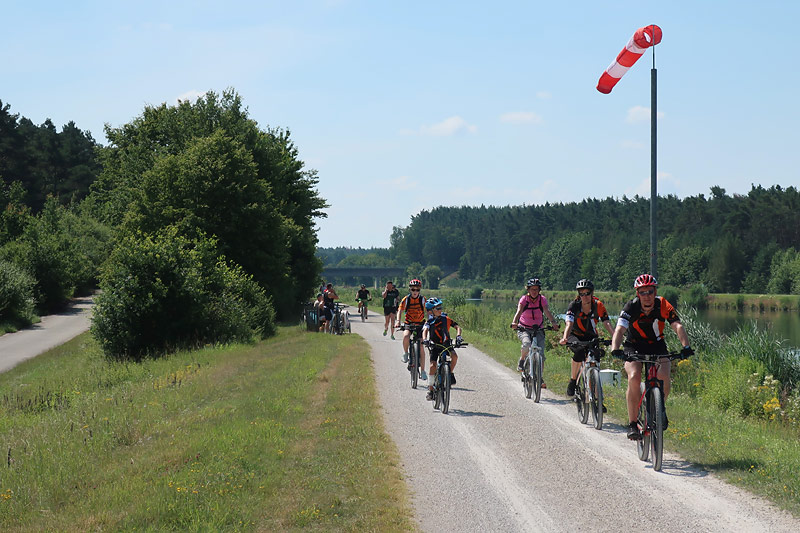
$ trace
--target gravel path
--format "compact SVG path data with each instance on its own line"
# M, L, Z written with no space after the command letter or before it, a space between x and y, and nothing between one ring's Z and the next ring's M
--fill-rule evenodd
M34 357L46 351L64 343L89 329L92 297L77 298L68 309L58 314L43 316L40 323L36 324L29 328L0 336L0 372L6 372L21 362Z
M352 331L361 335L370 343L386 430L400 450L403 471L412 494L415 517L422 531L543 531L550 532L646 530L661 531L800 531L800 521L757 497L723 482L676 456L665 454L661 473L652 470L651 463L638 460L634 444L628 441L621 425L605 420L602 432L578 422L573 404L545 389L539 404L525 398L518 375L471 346L460 351L449 415L440 414L425 398L427 382L421 382L417 391L410 388L409 374L401 360L402 351L401 336L394 341L383 335L383 317L371 312L366 324L357 317L352 321Z

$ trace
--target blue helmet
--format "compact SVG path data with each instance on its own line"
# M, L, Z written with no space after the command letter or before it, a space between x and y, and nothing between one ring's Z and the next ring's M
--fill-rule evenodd
M426 302L425 306L427 310L431 310L435 307L442 305L442 300L438 298L434 297L433 298L429 298Z

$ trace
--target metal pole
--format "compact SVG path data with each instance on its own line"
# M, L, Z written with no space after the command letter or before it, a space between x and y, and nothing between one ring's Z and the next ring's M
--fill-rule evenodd
M650 213L650 248L651 252L650 269L652 276L657 277L657 71L654 64L651 73L651 190Z

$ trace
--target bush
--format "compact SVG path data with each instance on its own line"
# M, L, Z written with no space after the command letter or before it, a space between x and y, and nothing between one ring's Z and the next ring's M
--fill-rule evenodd
M475 285L471 288L470 292L470 296L469 297L474 299L478 299L482 298L483 288L479 285Z
M746 357L728 359L714 366L713 371L707 373L702 393L703 399L719 409L731 411L743 417L753 414L760 415L753 393L754 383L760 383L765 374L764 364Z
M665 285L659 288L659 295L665 298L672 305L677 308L680 302L680 292L676 287Z
M33 289L35 282L32 277L21 268L12 263L0 260L0 321L14 323L21 326L31 325L34 310L33 295Z
M237 266L230 267L218 255L215 241L206 238L188 239L180 235L174 227L169 227L154 236L141 234L129 235L122 238L104 267L101 283L102 294L97 297L92 328L93 333L108 356L121 359L138 359L150 355L158 355L181 348L191 348L210 343L252 341L254 333L263 337L273 334L275 313L272 303L263 290Z
M704 309L707 307L708 289L703 283L691 286L688 290L683 292L682 299L682 305L689 307L693 307L699 309Z

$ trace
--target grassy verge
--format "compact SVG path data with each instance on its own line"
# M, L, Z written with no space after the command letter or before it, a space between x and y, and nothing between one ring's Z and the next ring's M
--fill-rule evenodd
M731 483L768 499L796 516L800 516L800 435L798 429L767 421L741 417L715 408L707 403L686 394L672 393L667 406L670 422L665 439L665 446L668 451L675 452L685 459L719 475ZM569 376L571 356L567 349L553 345L558 335L548 332L548 346L544 377L549 389L556 394L564 395ZM519 355L519 343L511 340L498 340L491 336L466 330L465 336L469 342L510 368L515 368ZM627 424L627 410L625 400L626 379L623 372L620 387L604 387L605 402L610 420L622 424ZM622 370L621 363L611 363L604 359L602 365Z
M356 336L335 337L302 333L297 328L282 328L277 337L256 345L209 348L135 365L108 364L88 334L0 376L0 447L0 527L3 531L170 530L190 531L291 530L307 529L361 531L414 529L395 448L383 432L366 344Z

